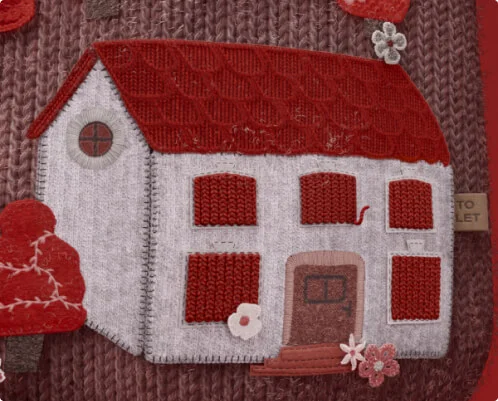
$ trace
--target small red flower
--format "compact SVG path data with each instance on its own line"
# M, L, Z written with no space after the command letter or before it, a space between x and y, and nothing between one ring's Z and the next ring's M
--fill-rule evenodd
M398 362L394 360L396 350L394 344L384 344L379 348L374 345L369 345L364 353L365 361L361 362L359 366L359 373L360 377L367 378L369 379L369 383L371 387L379 387L384 381L384 376L393 377L399 374L400 370Z

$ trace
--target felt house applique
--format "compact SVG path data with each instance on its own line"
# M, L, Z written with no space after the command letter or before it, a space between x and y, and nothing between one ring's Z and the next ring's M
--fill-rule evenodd
M133 354L157 363L258 362L277 356L282 348L324 347L348 341L350 334L371 344L394 343L401 358L443 357L448 345L451 316L453 226L452 175L447 145L433 113L402 67L344 55L257 46L174 41L138 41L96 42L81 58L53 100L32 125L27 135L39 139L37 197L49 206L58 218L57 235L78 249L87 290L83 304L88 312L87 324ZM259 321L256 335L245 331L253 318ZM256 314L237 315L239 306L245 305ZM237 327L235 336L226 325L231 318Z

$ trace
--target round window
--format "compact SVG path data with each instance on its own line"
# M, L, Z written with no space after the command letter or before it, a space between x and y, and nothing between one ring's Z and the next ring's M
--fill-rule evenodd
M89 169L102 169L116 161L127 146L126 133L126 123L119 117L119 113L113 110L99 108L85 109L79 114L73 116L67 127L67 148L69 155L72 159L83 167Z
M95 121L88 124L81 130L79 137L79 147L85 154L91 157L99 157L104 155L111 149L112 145L113 136L112 132L108 126L101 122Z

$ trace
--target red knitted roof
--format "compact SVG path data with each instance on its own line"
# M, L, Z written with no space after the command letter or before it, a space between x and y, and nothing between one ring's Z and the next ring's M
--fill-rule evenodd
M449 153L444 137L432 112L421 94L401 67L388 65L381 61L363 59L344 55L262 46L162 40L134 40L95 43L93 47L113 79L128 110L154 150L167 153L206 153L229 152L248 154L301 154L354 155L380 159L397 159L409 162L421 161L449 163ZM29 136L33 138L42 134L48 125L37 119L30 129Z

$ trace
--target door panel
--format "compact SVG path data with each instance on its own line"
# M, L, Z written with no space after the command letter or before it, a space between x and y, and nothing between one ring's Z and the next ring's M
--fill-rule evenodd
M291 332L289 344L298 345L333 342L346 342L350 333L354 333L356 319L357 299L357 285L358 275L357 266L352 265L328 266L303 265L296 267L294 273L294 282L293 311L291 325Z

